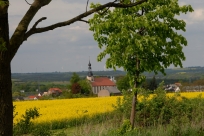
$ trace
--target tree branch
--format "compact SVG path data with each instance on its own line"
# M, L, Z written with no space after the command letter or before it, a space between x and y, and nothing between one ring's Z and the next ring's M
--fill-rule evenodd
M124 8L136 6L146 2L146 0L141 0L134 3L127 4L111 2L99 6L95 8L81 14L69 20L62 22L57 23L49 26L40 28L36 28L36 26L43 20L47 18L43 18L39 19L29 31L27 30L30 23L33 18L38 11L44 6L48 5L51 1L52 0L34 0L29 9L24 16L17 27L9 41L13 51L11 55L11 57L12 59L15 55L17 51L23 42L30 36L37 33L40 33L52 30L57 28L60 27L66 26L78 21L82 21L83 18L88 16L94 13L109 7Z
M30 36L37 33L40 33L52 30L57 28L60 27L66 26L71 24L77 21L82 21L81 19L90 15L93 13L97 12L104 9L105 8L115 7L118 8L126 8L136 6L141 4L147 1L145 0L141 0L134 3L128 4L126 4L120 3L110 2L90 10L83 13L67 21L61 22L45 27L33 29L31 29L25 34L24 39L25 40Z
M88 21L84 20L80 19L82 20L78 20L86 23L90 23Z
M28 5L32 5L26 1L28 0L25 0Z
M44 17L43 17L41 18L33 25L32 30L34 27L35 29L37 25L42 21L48 18Z
M96 12L100 15L102 15L109 10L110 7L107 7L109 8L105 8L107 9L102 12L98 12L100 11Z
M31 21L41 7L48 5L51 1L52 0L34 0L34 2L33 2L28 10L24 16L21 20L16 29L14 32L14 33L10 39L10 46L11 46L13 51L11 55L11 57L12 59L15 55L20 46L23 42L25 40L24 37L25 34ZM39 22L43 20L37 20L35 28Z

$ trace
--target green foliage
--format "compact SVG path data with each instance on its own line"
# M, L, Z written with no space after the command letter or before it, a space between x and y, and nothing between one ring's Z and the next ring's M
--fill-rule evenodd
M141 5L129 8L116 8L112 10L108 10L103 14L95 13L93 18L89 20L90 30L94 32L94 38L98 43L99 49L104 49L98 56L98 61L101 61L107 55L111 56L106 60L106 66L109 68L123 67L128 74L133 76L132 82L141 82L144 78L139 75L145 71L153 71L156 73L160 71L165 75L165 69L172 64L177 67L178 66L182 67L182 61L186 59L182 50L187 44L187 40L181 35L176 31L185 31L186 23L182 20L177 19L175 15L180 15L180 13L185 13L194 11L190 5L179 6L178 1L168 0L165 1L161 0L149 0ZM100 4L92 4L92 9ZM135 79L135 75L138 75L140 76ZM130 2L130 0L124 2Z
M119 97L117 98L116 105L113 105L114 109L115 109L116 113L121 114L122 114L123 118L127 119L128 117L129 119L131 106L131 101L133 97L131 94L131 92L125 91L122 92L123 95L123 99L122 99Z
M148 89L154 91L157 87L157 85L155 76L153 76L152 80L150 82Z
M177 131L181 130L181 124L185 125L189 123L190 122L195 122L203 120L204 99L200 98L188 99L177 94L171 97L166 96L166 94L162 87L162 83L156 90L154 95L152 99L148 99L149 95L144 95L143 93L143 100L139 101L136 108L137 114L136 118L137 126L144 127L151 126L155 126L167 124L171 124L173 127L172 133L173 132L177 133ZM121 107L125 107L128 103L120 103L120 105L116 107L119 111L123 112Z
M62 82L61 84L57 82L40 82L32 81L22 82L12 81L12 89L13 93L15 92L19 92L20 90L24 90L26 95L27 92L36 92L37 88L39 92L45 92L49 90L49 88L57 87L58 88L62 89L66 89L66 84ZM14 95L18 95L16 94L18 93L14 94ZM19 95L23 95L22 93Z
M81 88L81 94L90 94L91 93L91 89L92 89L89 82L85 79L86 80L81 80L78 82Z
M12 97L15 97L13 98L18 97L20 97L23 96L21 97L26 96L24 94L19 91L13 91L12 93Z
M71 85L72 84L76 83L80 81L80 79L79 75L74 72L70 80Z
M116 83L117 87L120 91L125 90L126 91L130 89L131 88L130 85L129 81L130 83L128 76L123 76L125 77L120 77L117 81Z
M31 108L26 110L24 115L20 116L23 117L15 124L14 125L14 135L19 135L26 134L32 131L33 124L32 121L33 120L39 117L40 115L39 110L38 112L39 108L38 110L35 106L34 108Z
M61 132L60 132L54 135L57 136L67 136L67 134L63 131Z
M66 98L64 99L69 98L73 98L74 97L72 92L70 91L63 91L60 97L61 98Z
M150 99L149 98L150 95L145 91L140 91L139 96L144 97L138 101L136 109L137 113L136 118L136 128L141 128L140 130L124 131L127 129L122 129L123 127L120 128L122 132L126 133L122 135L151 135L152 131L148 132L147 129L154 128L154 130L159 129L156 131L158 131L156 135L160 134L161 136L162 132L161 127L163 128L163 135L193 135L193 134L201 136L204 132L203 130L202 123L204 120L204 99L199 96L196 98L188 99L184 97L181 97L179 93L175 93L175 95L171 97L168 97L163 89L163 83L161 83L158 88L154 91L153 97ZM130 100L126 101L121 101L121 100L117 102L116 106L113 106L116 108L116 112L122 114L123 118L126 113L124 109L125 109L127 105L131 105L131 101Z
M164 0L149 0L137 6L129 8L114 8L113 10L101 11L104 13L95 13L93 18L89 20L90 30L94 32L93 36L98 43L99 48L104 50L98 55L98 61L100 61L108 55L109 57L106 61L106 67L116 69L116 67L121 67L127 72L134 95L137 97L137 88L142 85L145 80L145 76L140 75L146 71L152 71L157 74L159 72L165 74L165 69L172 64L177 67L178 66L182 67L182 61L186 59L182 50L184 46L187 46L187 40L181 35L176 32L181 31L185 31L186 23L182 20L177 19L175 16L181 13L185 13L194 11L190 5L179 6L178 1L170 0L162 1ZM134 121L135 111L131 112L131 119L132 127L134 126L133 119ZM134 108L137 102L133 100L132 109ZM131 0L124 0L123 3L131 3ZM92 9L100 4L91 4Z
M122 126L118 129L118 133L119 135L123 135L129 131L133 130L132 129L131 125L130 120L126 120L128 119L124 120Z
M45 128L41 126L40 126L36 128L32 131L32 136L52 136L52 134L49 130L45 130Z

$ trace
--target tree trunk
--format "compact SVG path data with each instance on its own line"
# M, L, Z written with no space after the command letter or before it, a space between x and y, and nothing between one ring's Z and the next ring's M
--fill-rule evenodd
M133 96L132 105L130 119L130 121L132 129L134 129L134 125L136 112L137 97L137 93L138 93L136 88L138 87L138 80L140 73L139 75L140 72L139 71L140 61L137 57L136 60L136 70L134 87L136 90L132 90L135 91Z
M136 111L137 97L137 91L136 91L133 97L132 103L132 107L131 111L130 122L133 130L134 128L135 117Z
M11 85L12 87L11 80L11 74L10 63L7 59L7 55L4 56L3 52L2 54L1 52L0 61L0 136L12 136L13 126L13 109L12 96Z
M11 66L10 68L11 58L11 53L9 42L9 36L8 17L8 12L7 14L8 5L6 6L0 7L0 36L1 40L0 44L3 45L1 44L5 43L6 50L3 50L1 45L0 47L0 136L12 136L13 134L13 112L12 93L11 73Z

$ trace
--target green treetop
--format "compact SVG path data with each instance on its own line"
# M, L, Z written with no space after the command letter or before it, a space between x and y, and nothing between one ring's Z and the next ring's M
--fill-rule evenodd
M156 74L159 70L164 74L164 69L173 64L173 65L182 67L182 61L186 59L182 50L184 48L182 47L187 45L187 40L183 36L178 33L178 30L185 31L186 22L175 17L181 14L194 11L190 5L179 6L178 0L148 0L147 2L137 6L137 7L126 8L122 9L118 8L114 8L113 10L108 10L101 13L95 13L93 18L89 20L90 24L90 30L94 32L94 39L98 42L99 48L104 49L98 56L98 60L100 61L107 55L111 56L106 60L106 66L109 68L123 67L130 75L135 75L135 72L143 73L145 71L154 71ZM124 0L124 2L128 3L132 2L129 0ZM100 5L93 5L92 3L92 8ZM137 61L139 62L139 66L137 69Z

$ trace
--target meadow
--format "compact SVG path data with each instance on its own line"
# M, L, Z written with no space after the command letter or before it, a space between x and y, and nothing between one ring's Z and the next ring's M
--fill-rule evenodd
M32 120L33 126L32 130L39 131L38 135L46 135L39 129L51 131L58 130L62 129L67 130L71 128L81 128L88 125L89 126L89 132L87 135L95 134L92 135L98 135L97 130L92 129L97 125L103 126L103 130L105 127L104 135L122 135L126 134L131 133L125 123L125 130L123 121L129 118L129 116L131 105L131 99L132 99L130 95L125 95L123 96L116 96L96 98L88 98L66 99L48 100L26 101L16 102L12 103L16 106L15 112L19 113L14 119L14 124L17 124L22 117L22 114L25 114L26 109L28 109L36 107L41 115L37 119ZM203 120L204 110L204 92L192 92L190 93L169 93L161 94L163 93L158 93L147 95L139 95L139 101L137 105L136 124L136 128L140 128L134 133L140 134L144 133L144 136L150 128L155 127L157 131L158 127L165 126L165 128L158 130L158 133L153 132L156 130L155 129L147 133L154 133L156 134L163 132L163 134L169 131L164 131L169 128L170 132L175 132L172 134L181 134L180 130L185 131L180 127L184 127L186 132L186 125L192 128L196 126L196 129L201 129ZM80 129L80 134L78 129L74 135L82 135L87 132L87 128ZM70 135L68 134L63 130L63 135ZM16 133L17 135L21 135L23 133ZM104 124L108 125L108 128L106 125L106 128ZM145 128L145 134L143 128ZM168 126L166 129L166 125Z

